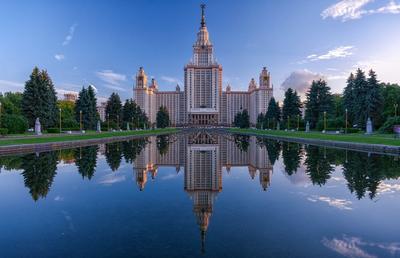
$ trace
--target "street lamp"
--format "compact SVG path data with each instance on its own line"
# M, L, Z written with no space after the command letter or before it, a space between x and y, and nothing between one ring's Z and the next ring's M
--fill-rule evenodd
M324 130L326 133L326 111L324 111Z
M398 104L396 104L398 103L394 104L395 113L395 117L397 117L397 112ZM1 104L1 103L0 102L0 104Z
M300 115L298 115L297 119L298 117L297 122L297 131L299 131L299 127Z
M347 131L348 117L348 110L346 107L345 112L345 132L347 135Z
M61 117L62 119L61 114L61 108L59 108L59 133L61 134L62 126Z
M287 125L287 130L291 129L290 128L290 121L289 123L290 119L290 117L288 114Z
M80 110L80 131L82 132L83 129L82 124L82 110Z
M2 103L0 101L0 129L1 127L1 113L2 109L1 111Z
M117 115L117 128L119 128L119 115Z

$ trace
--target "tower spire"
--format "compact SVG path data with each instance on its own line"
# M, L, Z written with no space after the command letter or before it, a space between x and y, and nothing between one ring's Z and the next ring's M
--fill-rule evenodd
M201 20L201 27L205 27L205 11L204 13L206 5L205 4L201 4L200 6L201 8L201 12L202 10L201 15L202 13Z

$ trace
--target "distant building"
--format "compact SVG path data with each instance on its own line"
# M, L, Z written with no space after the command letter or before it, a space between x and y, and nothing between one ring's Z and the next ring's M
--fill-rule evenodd
M156 114L161 106L165 106L169 113L172 126L185 125L198 125L202 126L213 125L231 125L236 114L245 109L249 112L251 125L256 125L257 116L261 113L266 113L269 102L273 95L273 89L269 71L264 67L260 73L258 86L254 79L251 79L247 91L232 91L230 85L227 85L226 91L222 91L222 67L215 59L213 53L213 48L206 25L204 11L205 6L202 5L201 25L197 35L197 39L193 46L193 55L192 59L184 68L184 91L181 91L178 84L175 91L160 91L154 78L148 85L147 76L142 66L138 71L133 91L133 98L149 118L151 123L155 123L156 119Z
M77 100L78 96L78 94L73 92L67 92L69 93L64 93L64 100L67 101L75 102Z
M97 111L99 114L100 119L102 122L106 121L106 108L107 102L101 102L99 106L97 106Z

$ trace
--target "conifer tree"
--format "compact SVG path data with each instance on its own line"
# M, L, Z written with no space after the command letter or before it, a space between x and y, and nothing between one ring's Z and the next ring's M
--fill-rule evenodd
M36 118L39 118L42 126L45 128L55 126L57 119L58 115L57 108L57 98L54 86L51 79L48 74L45 70L40 71L38 67L34 67L29 80L26 82L22 99L22 110L24 115L28 121L30 127L34 126Z
M381 123L381 117L383 109L383 100L381 86L378 81L376 73L372 70L370 70L369 73L369 77L367 81L366 100L365 100L367 117L371 118L375 126Z
M366 79L365 74L361 69L357 69L356 75L354 80L353 99L352 112L354 119L354 123L358 125L358 127L364 128L366 123L367 117L367 112L366 114L367 107L366 98L368 86L368 83Z
M348 119L351 123L352 122L354 118L353 114L354 112L353 113L354 106L353 108L354 102L354 82L355 78L353 73L352 72L347 80L347 84L344 90L343 95L343 101L345 109L347 109L348 113Z
M169 126L170 124L169 114L167 108L164 106L160 106L159 110L157 113L156 120L157 128L165 128Z
M120 124L120 122L122 118L122 106L120 98L118 94L116 93L112 93L107 102L106 109L106 114L110 122L114 123L116 125Z
M269 103L266 115L265 114L266 119L270 119L271 122L272 120L272 124L273 128L277 127L275 126L280 120L281 115L281 111L279 105L279 103L275 101L274 97L272 97Z
M311 86L309 90L306 95L307 99L306 102L306 109L305 113L307 121L310 121L310 125L313 129L315 127L318 121L322 120L324 116L324 112L327 112L327 114L332 114L334 110L333 105L333 97L330 91L330 87L328 87L325 81L321 79L317 81L313 81Z
M301 115L301 105L300 98L297 93L297 91L293 91L293 89L289 88L285 93L284 101L283 104L282 113L283 119L286 121L289 117L292 121L296 120L299 115Z
M80 122L80 114L82 110L82 123L83 129L95 129L97 122L97 110L96 105L97 101L94 90L92 86L90 86L87 88L83 87L78 96L75 107L75 116L77 121Z

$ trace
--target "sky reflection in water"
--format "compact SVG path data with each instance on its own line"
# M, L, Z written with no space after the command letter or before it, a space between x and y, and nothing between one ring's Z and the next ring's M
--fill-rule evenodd
M0 257L108 256L153 257L322 257L400 257L399 219L400 162L398 157L303 145L244 136L200 133L150 137L137 140L49 152L0 157L2 167L0 175Z

